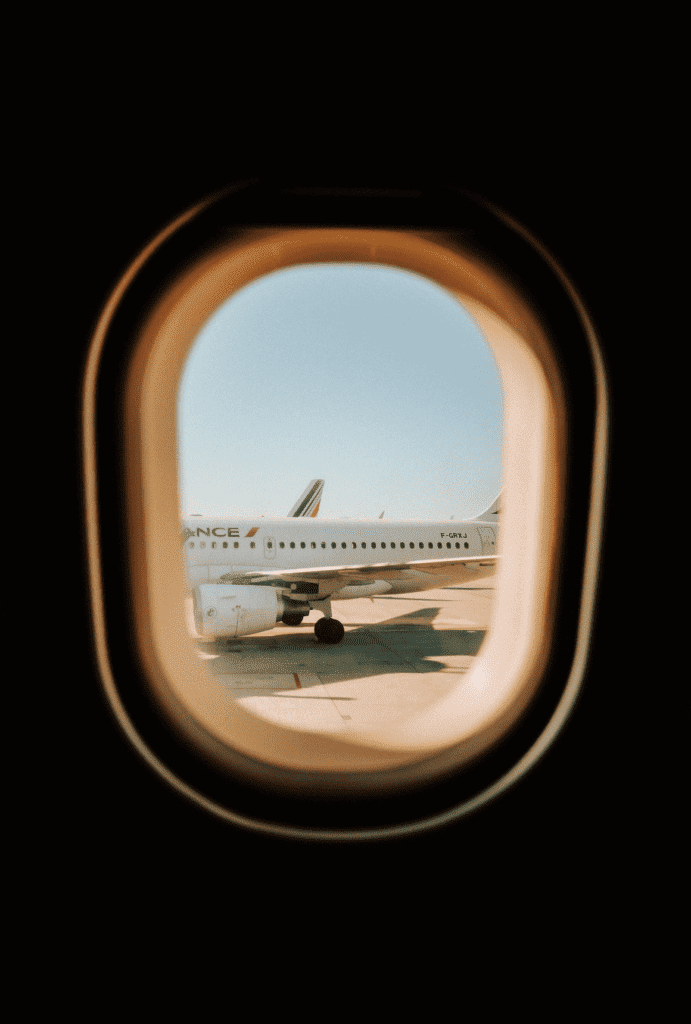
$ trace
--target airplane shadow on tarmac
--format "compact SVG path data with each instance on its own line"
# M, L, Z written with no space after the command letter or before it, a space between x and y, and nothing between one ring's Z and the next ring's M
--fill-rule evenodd
M457 676L466 672L471 665L465 660L476 657L487 634L487 629L458 627L434 628L434 622L443 609L439 606L420 609L374 623L345 622L346 634L337 646L317 642L313 632L314 620L295 627L282 627L287 631L271 635L256 635L213 642L197 642L198 650L206 656L208 666L214 675L258 673L266 677L272 674L301 673L299 687L303 689L322 684L394 673L452 673ZM276 687L285 690L285 685L276 680Z

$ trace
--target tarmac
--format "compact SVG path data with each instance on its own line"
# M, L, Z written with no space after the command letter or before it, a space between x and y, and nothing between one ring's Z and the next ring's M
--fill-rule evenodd
M205 642L195 634L190 599L187 604L187 622L200 658L205 660L231 701L237 701L260 717L284 725L332 734L402 719L432 704L458 685L477 657L490 625L494 594L490 580L471 585L447 588L416 594L332 601L332 615L344 624L345 636L338 645L320 644L314 635L314 624L322 614L312 611L297 628L279 624L271 631L223 641Z

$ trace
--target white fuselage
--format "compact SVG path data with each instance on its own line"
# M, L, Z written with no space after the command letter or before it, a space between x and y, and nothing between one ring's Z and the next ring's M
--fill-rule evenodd
M423 560L455 559L496 554L497 525L484 522L348 520L290 518L188 517L183 518L183 535L188 583L191 588L201 583L212 583L230 572L272 571L327 568L333 566L350 566L416 562ZM392 588L401 593L424 589L411 571L408 579L403 578ZM444 586L438 576L435 581L427 578L427 586Z

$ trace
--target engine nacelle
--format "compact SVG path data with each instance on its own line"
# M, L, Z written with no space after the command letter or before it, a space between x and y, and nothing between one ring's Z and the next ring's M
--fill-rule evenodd
M220 584L202 584L193 589L193 600L195 627L198 634L207 638L229 636L234 637L271 630L281 618L286 606L280 593L271 586L263 586Z

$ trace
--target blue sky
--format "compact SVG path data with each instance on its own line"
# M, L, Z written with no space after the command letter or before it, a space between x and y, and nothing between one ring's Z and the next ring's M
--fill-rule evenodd
M178 403L178 442L182 513L284 516L312 478L326 479L319 517L377 518L383 509L386 519L448 519L474 516L488 507L501 488L503 394L496 363L475 322L456 299L438 285L417 274L373 264L314 264L281 270L258 279L229 298L206 323L188 357L182 377Z

